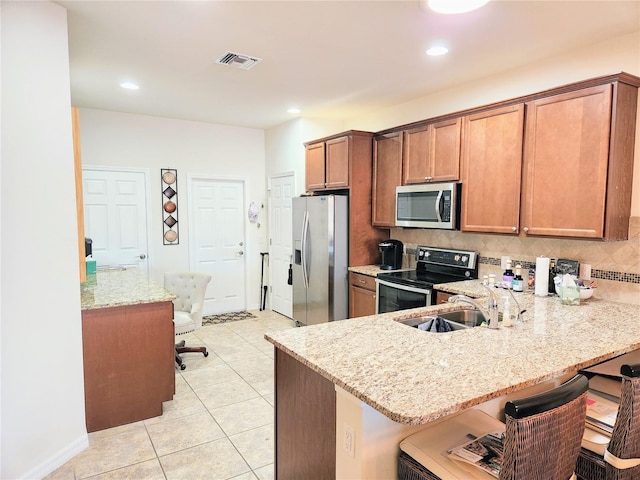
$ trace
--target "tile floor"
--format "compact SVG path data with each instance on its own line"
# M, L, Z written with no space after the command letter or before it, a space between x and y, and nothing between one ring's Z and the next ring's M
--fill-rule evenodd
M187 354L183 357L188 367L183 371L176 370L176 393L173 400L165 403L162 416L89 434L89 448L46 477L46 480L119 480L123 479L148 480L162 480L231 479L240 480L273 479L274 435L273 420L273 345L262 338L266 331L294 328L294 321L271 311L252 311L257 318L216 325L207 326L185 337L187 344L206 345L210 353L206 359L200 354Z

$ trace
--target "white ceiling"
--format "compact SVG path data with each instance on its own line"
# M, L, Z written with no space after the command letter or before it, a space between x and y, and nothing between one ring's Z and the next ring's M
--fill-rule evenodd
M437 14L422 8L418 0L402 1L116 1L56 1L68 9L72 103L76 106L268 129L295 116L286 112L288 106L299 106L304 117L349 118L517 67L546 57L640 29L640 1L538 1L494 0L480 10L455 16ZM215 60L229 51L263 59L250 70L215 64ZM425 50L437 41L446 43L451 52L443 57L427 57ZM118 84L125 79L140 83L139 91L124 91Z

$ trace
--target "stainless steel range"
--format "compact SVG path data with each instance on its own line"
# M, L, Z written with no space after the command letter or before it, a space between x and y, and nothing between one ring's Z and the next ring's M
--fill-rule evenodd
M385 313L435 304L435 300L432 295L434 284L445 283L478 278L478 252L419 246L416 250L417 265L415 270L385 273L378 274L376 281L376 313Z

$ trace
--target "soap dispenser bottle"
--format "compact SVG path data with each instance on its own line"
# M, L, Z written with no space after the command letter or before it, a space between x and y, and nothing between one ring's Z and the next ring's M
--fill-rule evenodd
M514 277L514 274L511 268L511 261L507 261L506 264L506 268L502 278L505 288L511 289Z
M513 291L520 292L524 291L524 281L521 272L522 267L519 263L516 267L515 271L515 275L513 279L512 286Z

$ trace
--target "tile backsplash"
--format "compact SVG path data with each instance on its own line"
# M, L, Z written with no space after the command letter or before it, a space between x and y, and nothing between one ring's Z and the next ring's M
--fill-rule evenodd
M563 258L576 260L591 265L591 278L597 281L597 289L593 297L627 303L640 304L640 217L630 217L629 239L625 241L607 242L599 241L550 238L515 237L502 235L466 233L457 231L391 228L391 237L401 240L410 251L414 251L416 246L421 245L478 251L480 255L479 275L502 272L500 260L503 255L509 256L515 263L535 264L536 257L543 255L552 258ZM405 259L405 264L411 267L415 265L415 258L408 254Z

